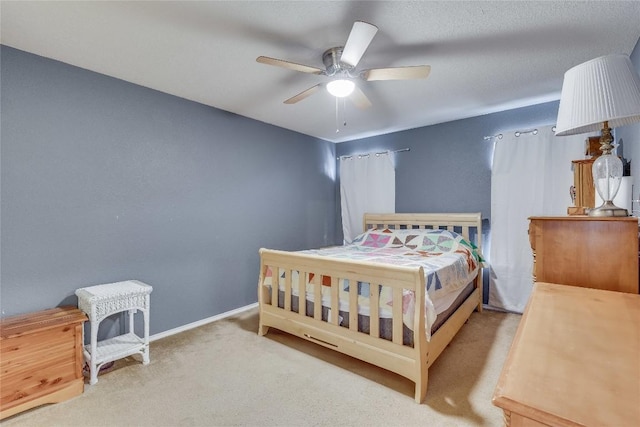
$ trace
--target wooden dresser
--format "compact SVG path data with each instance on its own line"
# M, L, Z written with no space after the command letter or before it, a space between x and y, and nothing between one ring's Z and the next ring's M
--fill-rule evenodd
M557 283L569 285L639 294L638 219L634 217L602 218L583 216L567 216L565 217L530 217L529 238L533 253L533 271L534 281Z
M515 336L493 396L493 403L504 411L505 425L512 427L556 426L606 427L640 426L640 295L545 283L536 283Z
M83 324L87 319L84 313L75 307L61 307L3 319L0 324L0 420L7 417L43 404L59 402L84 393L84 380L82 372L83 356Z

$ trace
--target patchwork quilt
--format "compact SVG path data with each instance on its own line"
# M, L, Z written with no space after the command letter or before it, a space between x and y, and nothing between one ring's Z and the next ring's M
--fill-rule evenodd
M426 330L429 331L436 317L436 312L433 302L441 298L445 299L453 293L457 293L476 277L482 260L481 255L473 245L457 233L446 230L412 230L372 229L360 235L349 245L301 251L301 253L344 259L407 266L423 266L427 291L425 300L426 308ZM403 321L410 330L413 326L413 316L415 305L415 293L406 289L403 294ZM391 288L382 286L380 292L380 300L379 313L381 318L390 318L393 303ZM369 302L369 283L358 281L358 313L368 316L370 311ZM347 279L340 279L339 284L340 311L349 312L348 295L351 284ZM330 278L323 277L322 305L330 307ZM314 297L312 284L306 283L306 300L313 301ZM267 270L264 285L271 286L272 280L272 272ZM292 283L298 284L297 272L292 273ZM294 296L298 294L297 286L293 285ZM283 279L278 287L284 291ZM279 271L280 277L284 278L284 271ZM309 280L316 282L318 278L311 277Z

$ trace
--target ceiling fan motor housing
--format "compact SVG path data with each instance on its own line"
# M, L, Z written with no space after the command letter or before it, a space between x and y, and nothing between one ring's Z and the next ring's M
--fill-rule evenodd
M326 68L326 72L327 76L333 76L339 73L347 73L355 68L340 62L341 57L343 52L343 47L334 47L327 50L323 53L323 62Z

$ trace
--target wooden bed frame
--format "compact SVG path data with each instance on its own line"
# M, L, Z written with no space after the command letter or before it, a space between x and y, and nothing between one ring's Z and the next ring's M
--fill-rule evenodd
M482 311L482 269L474 282L474 290L451 316L432 335L428 342L425 330L425 280L423 268L377 264L369 262L335 259L315 255L264 249L260 250L261 267L258 288L259 310L259 335L265 335L271 327L294 335L394 372L415 382L415 401L421 403L426 395L429 368L475 310ZM414 291L416 304L413 328L413 348L403 344L402 304L393 304L392 322L393 331L391 340L379 337L380 318L374 314L370 316L370 333L358 332L357 286L351 286L349 293L349 327L339 326L338 282L340 278L371 283L370 290L379 289L374 284L392 287L393 301L402 301L403 288ZM376 227L395 228L446 229L457 232L474 243L481 250L482 233L480 213L455 213L451 214L364 214L364 230ZM297 270L300 278L306 279L313 273L314 301L321 301L322 282L331 277L331 309L328 321L322 321L322 304L314 304L314 311L307 316L305 303L300 303L298 313L292 310L292 294L294 289L301 291L297 295L304 295L306 280L293 281L291 272ZM285 279L279 279L273 274L272 288L261 285L269 267L274 271L285 270ZM284 307L278 307L278 292L270 291L284 285ZM378 292L371 292L371 307L378 307Z

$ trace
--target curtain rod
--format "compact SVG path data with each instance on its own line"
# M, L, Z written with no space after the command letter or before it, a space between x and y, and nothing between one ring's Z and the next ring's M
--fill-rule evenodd
M533 128L535 129L523 130L522 131L518 130L514 131L514 136L518 137L525 134L531 134L536 135L538 132L538 128ZM503 138L503 134L495 134L497 135L486 136L483 138L484 140L501 139ZM555 134L556 128L555 124L552 128L552 130Z
M393 150L389 150L380 152L361 154L359 154L340 156L335 159L339 160L343 160L351 158L355 156L359 158L371 156L369 155L374 154L377 156L384 154L393 153L406 152L410 151L410 148L402 148L404 149Z
M501 134L495 134L497 135L486 136L482 139L486 140L490 140L495 138L498 139L502 139L503 137L503 135Z
M524 134L530 134L537 135L538 131L537 129L528 129L530 130L519 131L515 131L514 134L517 138L518 137Z

